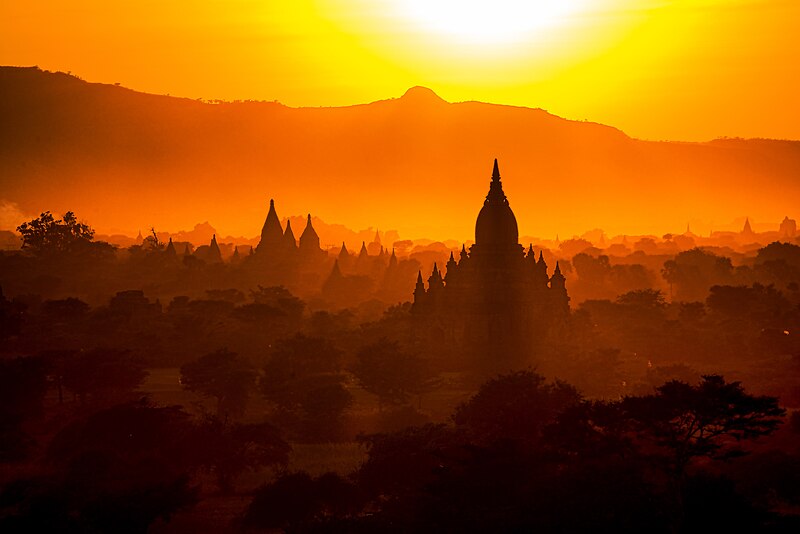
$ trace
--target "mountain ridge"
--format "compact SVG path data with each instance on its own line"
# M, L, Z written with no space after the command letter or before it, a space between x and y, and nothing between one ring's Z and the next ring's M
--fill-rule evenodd
M746 213L757 219L773 219L800 202L800 187L793 178L800 173L800 141L719 139L700 143L638 140L611 126L562 118L540 109L469 101L449 104L428 88L413 87L400 97L346 107L292 108L276 102L209 102L139 92L119 86L86 82L66 74L49 73L33 68L0 68L0 168L4 191L1 200L17 203L26 212L73 209L100 227L184 226L198 220L211 220L226 233L249 235L262 224L269 198L276 198L280 214L309 212L358 228L375 226L399 228L402 235L469 238L475 215L486 193L492 158L499 157L505 188L524 233L538 235L578 233L588 227L603 226L611 232L650 233L679 225L690 219L729 220Z

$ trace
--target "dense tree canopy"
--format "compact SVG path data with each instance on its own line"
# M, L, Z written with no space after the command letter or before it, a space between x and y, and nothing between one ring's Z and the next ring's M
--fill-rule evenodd
M70 211L66 212L61 219L57 219L47 210L36 218L17 227L17 231L21 234L23 242L22 248L31 250L38 253L56 252L72 250L83 244L91 242L94 237L94 231L86 224L79 222L74 213Z

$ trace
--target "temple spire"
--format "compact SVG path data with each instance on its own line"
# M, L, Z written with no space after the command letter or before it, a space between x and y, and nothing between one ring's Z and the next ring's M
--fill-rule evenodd
M291 250L295 249L297 246L296 239L294 235L293 231L291 227L291 222L288 218L286 222L286 227L285 231L283 235L284 242L286 247Z
M209 247L208 260L215 263L222 261L221 252L216 239L216 234L213 234Z
M414 301L412 306L412 310L414 313L418 313L421 311L426 294L425 285L422 278L421 271L418 271L418 275L413 295L414 297Z
M465 247L465 244L462 244L462 248L460 254L459 261L459 265L464 262L468 258L468 254Z
M458 264L455 259L453 251L451 251L449 259L446 264L446 277L451 277L457 268Z
M320 241L318 236L312 225L311 215L308 213L307 220L307 224L299 239L299 248L301 252L307 255L315 255L322 252L320 245Z
M433 269L432 273L428 280L429 290L436 288L440 288L444 287L443 278L439 270L436 262L434 262Z
M265 250L272 252L279 250L284 242L284 232L281 226L279 218L275 209L274 199L270 199L270 207L264 224L262 228L261 237L260 241L257 247L257 251L261 252Z
M498 162L495 157L493 168L489 192L486 198L486 203L503 203L507 204L507 199L503 191Z

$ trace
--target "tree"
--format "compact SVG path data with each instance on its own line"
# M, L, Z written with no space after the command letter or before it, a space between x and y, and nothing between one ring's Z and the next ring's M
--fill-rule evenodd
M140 386L148 374L142 362L124 350L114 349L99 348L77 353L70 359L63 362L63 387L72 392L83 402L89 397L94 401L103 401L108 402L124 400L135 390Z
M757 324L768 323L773 323L781 318L784 313L792 309L792 305L783 294L771 285L766 286L756 283L752 287L742 286L711 286L706 303L711 312L730 318L757 319Z
M159 518L166 520L179 509L197 501L197 491L190 483L191 475L198 466L196 430L187 413L179 407L155 407L143 402L123 404L94 413L86 418L74 421L56 434L47 449L48 464L54 471L49 480L24 481L29 489L17 497L21 500L13 507L15 531L38 532L100 532L145 533L150 524Z
M23 241L22 248L38 253L61 252L73 250L92 241L94 236L94 230L87 225L78 221L74 213L69 211L64 214L62 219L57 219L47 210L37 218L19 225L16 229L21 235Z
M340 372L341 352L325 339L299 334L293 337L277 341L266 365L260 385L265 397L285 410L293 410L301 407L308 396L308 392L319 387L326 387L332 382L341 382L344 378Z
M664 449L673 473L678 477L682 477L689 463L696 458L725 459L745 454L738 444L744 440L752 439L772 433L782 421L786 411L779 406L776 397L750 395L745 392L740 382L727 383L720 375L704 375L698 386L675 380L666 383L658 388L655 394L639 397L628 397L621 401L622 414L639 436Z
M166 244L161 241L158 236L153 226L151 230L149 235L143 239L142 246L141 244L142 249L150 251L160 251L165 250Z
M653 310L659 310L666 307L666 302L664 297L660 290L648 289L636 290L628 292L617 297L617 303L623 306L632 308L638 311Z
M233 490L235 478L246 470L255 470L267 466L276 466L285 467L288 462L291 448L281 437L277 428L268 423L240 424L241 423L229 424L214 417L208 417L199 426L199 431L197 451L201 465L211 470L216 476L217 484L221 491L229 493Z
M294 337L278 341L265 367L260 386L264 397L277 405L285 415L304 424L302 433L309 438L317 440L338 439L341 435L341 418L352 403L352 394L344 387L345 375L341 372L340 359L342 353L327 340L298 334Z
M250 296L256 304L268 305L279 310L291 319L299 319L305 307L305 303L300 299L291 294L284 286L277 286L265 287L258 285L258 290L250 290Z
M457 408L453 415L456 425L466 429L479 441L492 441L498 439L512 439L530 441L538 439L541 430L544 426L553 421L558 414L581 401L581 396L575 388L563 382L546 383L544 377L526 369L499 376L485 383L471 399Z
M226 417L230 415L236 417L243 415L247 401L256 384L257 374L252 365L235 353L223 349L208 354L193 362L187 363L181 367L181 383L185 389L198 393L206 397L211 397L217 399L217 415Z
M357 360L351 370L365 390L378 396L381 404L397 405L407 403L411 395L421 395L431 389L434 384L434 375L425 361L416 355L408 353L402 350L397 342L383 338L377 342L361 349L357 355Z
M716 284L726 284L732 279L733 267L730 259L726 257L720 257L698 248L679 253L673 260L666 261L662 270L662 276L670 285L671 290L675 285L675 299L685 301L700 301L705 299L709 287Z

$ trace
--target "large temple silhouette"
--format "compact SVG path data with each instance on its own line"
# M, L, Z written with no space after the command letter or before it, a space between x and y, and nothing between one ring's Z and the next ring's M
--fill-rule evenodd
M421 329L472 352L481 360L510 363L526 359L534 352L538 342L569 315L569 299L565 285L565 279L557 262L551 277L541 251L536 255L531 245L526 251L519 243L517 220L503 191L497 160L495 158L489 191L477 218L475 229L475 243L467 250L463 246L457 261L452 252L443 272L435 264L426 289L421 272L417 279L412 310Z

